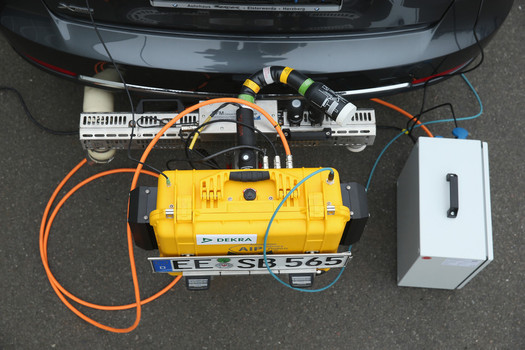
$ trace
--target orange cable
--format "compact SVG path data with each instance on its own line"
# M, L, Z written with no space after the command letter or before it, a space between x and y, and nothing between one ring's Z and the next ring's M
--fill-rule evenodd
M159 292L145 300L141 300L133 250L133 240L129 222L127 226L127 239L129 256L136 302L131 304L116 306L109 306L93 304L76 297L60 285L50 270L47 258L47 244L52 223L58 212L68 198L80 188L95 179L115 173L134 172L134 176L131 185L131 191L135 189L140 172L156 176L156 174L143 170L140 162L135 169L119 169L111 170L97 174L79 183L64 196L57 205L49 218L47 218L52 205L58 194L68 180L87 162L85 158L69 172L59 184L51 196L45 209L41 224L39 239L40 252L45 271L56 294L67 307L78 316L87 322L99 328L116 333L125 333L130 332L136 328L140 322L141 314L141 306L161 296L175 285L182 276L178 276L169 284ZM153 147L164 133L168 129L177 121L187 114L199 108L210 104L227 102L243 104L256 110L263 114L275 128L280 137L287 155L292 155L289 146L279 124L275 122L265 110L253 103L235 98L220 98L201 102L184 110L163 127L146 148L140 160L143 164ZM136 307L137 311L134 323L129 328L116 328L104 325L90 318L82 313L69 302L64 295L82 305L101 310L123 310Z
M136 169L115 169L99 173L79 183L66 194L57 205L48 220L46 226L43 239L43 253L45 256L45 261L44 266L46 270L49 268L47 256L47 244L52 223L61 208L66 201L68 199L79 189L88 183L98 178L116 173L122 173L126 172L131 173ZM78 298L69 292L63 287L59 283L54 277L52 273L48 274L52 281L63 294L78 303L91 308L102 310L123 310L133 308L137 304L133 304L114 306L106 306L90 303ZM156 294L148 299L142 300L141 304L143 305L155 299L156 298ZM145 174L158 177L158 174L147 171L143 171Z
M98 74L99 72L99 65L103 62L99 61L95 64L94 69L95 73Z
M416 117L404 110L399 107L396 106L383 100L376 98L372 98L371 101L378 103L397 111L412 120L415 120L417 124L421 127L429 137L434 137L433 135L428 128L419 121Z
M60 191L73 175L86 163L86 159L82 159L64 178L59 184L51 196L44 211L40 228L39 243L42 262L52 288L63 303L80 318L93 325L104 330L117 333L129 333L139 325L142 311L141 306L157 298L165 293L170 289L183 277L178 275L171 283L149 298L141 300L133 249L133 240L130 226L127 222L127 234L128 250L135 297L135 303L124 305L111 306L94 304L83 300L70 293L57 281L50 269L47 254L47 244L52 224L58 212L67 200L80 188L92 181L101 177L117 173L130 172L134 173L130 192L136 188L138 179L140 173L156 176L158 175L142 169L142 163L138 164L136 169L119 169L109 170L92 176L79 183L68 192L58 203L49 217L48 215L54 202ZM243 104L260 112L275 128L280 137L287 155L291 154L289 145L279 125L265 110L253 103L236 98L220 98L201 102L188 108L181 112L161 129L149 144L142 155L141 162L143 163L161 136L176 122L187 114L206 105L226 102ZM83 314L67 300L65 296L80 304L97 310L124 310L136 307L137 311L135 321L129 328L116 328L104 325Z
M41 256L45 271L56 294L66 306L78 316L87 322L95 326L108 331L120 333L130 332L139 325L141 312L139 307L161 296L174 286L178 282L182 276L177 276L174 280L161 290L152 296L144 300L140 300L138 281L136 277L135 263L133 254L130 254L130 263L132 270L136 299L136 303L124 305L112 306L99 305L87 302L78 298L69 292L62 286L58 282L50 270L47 255L47 245L51 226L58 212L66 201L69 198L79 189L88 183L101 177L117 173L133 173L136 169L118 169L106 171L92 176L79 183L66 194L55 207L50 217L47 218L52 205L58 194L65 184L87 161L84 159L70 171L57 187L49 200L45 210L41 224L39 242ZM86 316L73 306L69 302L64 296L65 295L79 304L95 309L104 310L123 310L137 307L137 317L133 325L127 328L115 328L104 325ZM154 176L159 176L157 174L147 171L142 171L143 173ZM132 249L129 244L128 240L128 247Z

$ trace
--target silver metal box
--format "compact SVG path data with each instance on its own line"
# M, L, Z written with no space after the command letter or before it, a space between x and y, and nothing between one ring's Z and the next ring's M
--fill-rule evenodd
M469 140L421 137L411 153L399 177L397 184L397 224L398 286L450 289L460 289L493 260L488 155L488 147L486 143L475 140Z

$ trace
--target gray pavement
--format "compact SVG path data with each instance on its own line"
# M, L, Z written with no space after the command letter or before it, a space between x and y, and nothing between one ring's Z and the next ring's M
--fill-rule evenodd
M396 287L396 232L395 181L412 146L409 138L401 138L386 152L374 176L369 194L371 216L362 240L353 247L354 257L338 284L323 293L310 294L290 291L267 276L216 278L208 292L187 292L181 283L143 309L141 325L131 334L112 334L90 326L65 308L49 285L40 261L38 242L39 225L46 201L61 178L85 156L76 137L54 137L38 129L28 121L14 95L0 91L0 116L2 124L0 216L4 225L0 233L0 349L174 349L279 349L525 349L524 246L525 207L523 199L525 184L524 128L525 90L523 70L525 57L525 1L517 0L505 25L486 50L485 64L468 76L483 100L485 112L481 118L459 125L468 129L472 138L489 142L495 260L462 290L452 291ZM57 277L70 292L90 301L106 304L132 303L133 295L128 263L125 233L125 215L130 175L116 175L89 185L72 198L57 217L49 244L50 262ZM26 63L13 52L4 39L0 38L0 84L19 88L36 117L51 128L76 128L82 104L82 87L48 75ZM375 145L358 154L332 148L302 149L295 151L296 166L333 166L339 170L343 180L365 183L371 166L384 145L395 135L394 131L380 130ZM452 101L459 117L478 113L477 101L461 78L456 77L429 89L428 106ZM169 276L152 274L145 257L155 254L135 249L142 296L150 296L171 280ZM81 309L103 323L121 327L129 326L135 318L135 311L101 312ZM394 112L366 101L356 101L359 107L374 106L379 124L404 126L405 119ZM418 112L421 96L420 91L386 98L413 113ZM121 153L111 165L83 168L73 182L108 168L133 165ZM153 154L151 162L162 167L163 161L174 153L164 151ZM432 125L434 133L450 137L451 125ZM318 286L328 283L336 275L331 272L317 279ZM444 111L427 118L445 118Z

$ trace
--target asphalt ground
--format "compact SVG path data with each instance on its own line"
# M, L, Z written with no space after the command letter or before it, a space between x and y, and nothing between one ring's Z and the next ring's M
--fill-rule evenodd
M145 306L140 326L130 334L112 334L89 325L64 307L51 288L41 263L38 242L39 225L48 198L62 177L85 156L77 137L50 136L30 123L16 97L11 92L0 92L0 114L2 129L0 210L3 227L0 233L0 349L175 349L277 349L525 349L524 246L524 128L525 88L523 70L525 60L525 1L519 0L514 5L507 21L487 48L484 65L467 76L483 100L484 112L480 118L459 124L470 132L470 138L486 141L489 145L492 214L494 243L494 261L462 289L454 291L397 287L396 282L396 200L395 181L412 147L409 137L399 138L384 155L373 177L368 197L371 215L362 240L353 247L354 258L336 285L322 293L300 293L287 289L268 276L215 278L207 292L188 292L181 283L159 299ZM134 301L127 254L125 231L126 204L131 175L114 175L88 185L71 198L55 220L49 244L50 264L59 281L74 294L92 302L104 304L122 304ZM31 111L44 125L59 129L76 129L82 106L83 88L40 71L18 57L4 39L0 38L0 84L15 87L22 93ZM332 166L339 170L343 180L365 183L373 163L383 147L398 132L379 129L375 145L358 154L335 148L296 149L295 166ZM428 106L451 101L458 117L478 114L479 107L472 92L459 76L428 89ZM145 258L156 254L135 249L142 297L150 296L172 280L168 275L153 275ZM135 311L104 312L80 309L105 324L126 328L134 322ZM378 124L404 127L406 119L395 112L367 101L355 101L359 107L375 107ZM72 179L73 183L105 169L133 166L122 152L110 165L85 167ZM415 114L420 108L421 91L385 98ZM150 162L160 167L174 152L160 151L152 155ZM430 127L435 134L451 137L452 124L437 124ZM317 286L328 284L336 275L333 271L316 279ZM449 117L448 112L442 110L424 117L428 120Z

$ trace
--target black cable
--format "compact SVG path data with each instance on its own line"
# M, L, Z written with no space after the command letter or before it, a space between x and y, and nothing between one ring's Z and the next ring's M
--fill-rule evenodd
M201 159L209 155L210 155L209 152L204 149L193 149L192 148L191 153L197 154ZM217 162L217 161L213 159L210 161L202 162L206 164L203 164L213 169L219 169L221 168ZM196 162L201 162L201 160L196 160Z
M198 162L204 162L212 159L223 154L233 151L241 149L246 149L244 148L255 150L265 155L265 151L262 149L258 147L246 145L237 145L239 146L234 146L224 150L215 153L209 156L203 158Z
M226 120L211 120L200 125L190 133L186 139L185 144L185 153L188 162L193 169L195 169L195 165L193 163L193 159L191 159L190 153L189 144L194 135L199 132L198 130L210 124L225 122L233 123L244 126L250 128L259 133L269 142L276 156L278 154L274 144L267 136L258 129L250 125L234 120L224 119ZM250 148L249 146L245 148Z
M407 130L396 126L386 125L376 125L376 128L379 129L389 129L396 130L401 132Z
M133 117L133 122L134 120L135 108L128 88L126 83L117 65L105 43L99 31L94 19L89 2L89 0L86 0L86 4L91 23L100 42L103 46L105 51L116 70L123 85L129 101Z
M89 0L86 0L86 5L91 22L94 30L100 42L103 46L105 51L118 74L121 81L123 85L128 98L131 109L132 116L132 120L130 137L127 149L128 160L129 159L150 169L159 174L163 176L169 181L168 177L161 171L151 166L136 159L131 156L131 146L134 134L134 130L136 125L135 116L135 110L133 102L128 87L122 74L105 43L99 31L94 19L89 2Z
M0 91L10 91L16 94L23 108L26 115L32 123L33 123L39 128L52 135L66 136L79 135L79 130L73 131L69 131L55 130L47 127L42 124L34 118L27 105L22 95L17 89L10 87L4 86L0 86Z
M414 136L407 132L406 132L407 130L396 126L384 125L376 125L376 128L379 129L388 129L395 130L401 132L405 132L405 133L411 140L414 144L417 142L417 141Z
M458 127L457 120L454 110L453 105L450 103L444 103L430 108L422 112L421 114L424 114L439 108L448 107L450 108L452 117L454 121L455 127Z
M186 156L186 159L179 159L175 158L169 159L166 163L166 168L169 170L177 170L171 168L170 165L171 162L188 162L188 158ZM195 149L190 151L196 154L201 158L203 158L209 155L209 154L206 150L202 149ZM219 165L215 160L211 160L205 164L211 168L216 169L220 169ZM196 160L197 163L200 160ZM195 167L192 168L195 169Z
M433 81L447 77L453 77L458 75L465 74L471 72L480 67L484 60L485 56L483 47L480 42L479 38L476 31L483 3L483 0L480 0L479 4L476 18L474 23L472 32L475 39L476 44L479 49L481 57L477 64L471 68L463 70L474 61L472 61L463 68L456 72L442 75L437 77L431 78L425 81L423 88L423 94L421 106L419 115L418 113L415 117L407 122L407 129L411 135L418 121L420 121L420 116L425 113L424 108L425 103L428 84ZM455 124L456 127L458 127L457 121L452 107L449 103L451 109ZM443 60L435 70L433 74L437 71L443 62ZM427 112L436 108L431 108L425 111ZM444 105L436 106L438 108Z
M270 144L275 155L278 155L277 149L272 141L259 129L255 127L242 122L236 120L226 119L222 119L218 120L211 120L200 125L189 134L186 140L186 148L188 148L190 141L196 133L200 134L199 129L211 124L224 122L238 124L236 125L241 125L248 128L253 130L258 133Z
M237 103L233 102L227 102L222 104L213 111L210 113L210 117L212 118L222 109L229 105L233 105L239 108L241 108L241 105Z
M175 162L188 162L188 159L183 159L171 158L173 159L169 159L166 163L166 168L169 170L177 170L174 168L170 168L170 163ZM220 169L219 164L213 159L207 162L206 161L206 165L214 169ZM196 153L202 158L206 157L207 156L200 151L206 152L204 151L206 150L193 150L191 151ZM200 160L196 160L197 163Z
M485 56L483 48L477 35L476 28L477 27L480 16L483 3L484 0L480 0L480 5L479 5L477 14L475 22L474 21L473 32L474 36L481 55L480 60L475 66L469 69L459 72L453 73L453 75L466 74L478 68L484 61Z
M155 116L154 117L148 116L141 116L140 118L136 119L136 123L135 121L136 126L140 127L141 128L156 128L164 126L172 119L168 118L164 118L160 119ZM154 123L156 124L148 125L141 125L141 122L145 121L149 121L147 120L155 122Z
M452 77L471 72L476 69L481 65L484 60L484 52L483 48L479 42L476 32L474 30L474 34L478 47L480 48L481 56L480 61L473 67L464 71L460 71L429 79L425 83L423 89L422 103L421 104L420 113L413 118L407 122L407 129L411 133L418 121L420 121L420 116L427 112L445 105L450 105L455 123L456 127L458 126L456 118L451 104L447 103L437 106L431 108L423 111L425 103L428 85L431 81L439 79L446 77Z
M142 116L136 120L136 125L142 128L154 128L165 125L171 120L168 118L159 119L155 115L154 117L148 116ZM175 170L170 167L170 162L182 161L189 162L192 168L196 168L194 166L187 150L188 148L190 137L194 135L201 132L197 131L208 124L204 123L198 126L195 133L192 133L185 139L181 131L180 136L181 139L185 145L186 155L186 160L178 159L169 159L166 163L166 168L169 170ZM240 107L238 103L231 102L227 102L222 104L210 113L210 118L213 118L220 110L229 105ZM207 166L218 169L220 167L214 159L213 162L208 162ZM154 122L154 125L141 125L141 122L145 120L149 120ZM266 139L272 146L274 151L277 155L277 151L273 143L265 136L267 135L262 134ZM191 150L196 154L202 158L207 157L197 150ZM225 120L223 121L230 122L236 122L231 120ZM221 122L224 120L217 121L213 121L213 123L217 122ZM239 125L243 123L238 122ZM208 123L212 125L212 122Z
M413 124L412 126L409 124L413 122L416 123L421 120L421 116L436 109L445 107L449 107L450 111L451 111L451 115L454 121L455 127L458 127L457 119L454 110L453 105L450 103L442 103L444 104L437 105L425 110L420 113L416 115L407 122L406 130L408 130L410 135L412 135L410 131L414 128Z
M475 39L475 42L478 47L481 56L479 61L472 67L468 69L462 70L469 66L473 61L469 62L465 67L456 72L450 73L437 77L431 78L425 82L425 88L428 82L446 77L451 77L469 73L480 67L483 62L484 62L485 56L484 50L481 44L478 36L476 30L481 12L482 5L484 0L480 0L480 3L478 9L477 15L474 23L472 32ZM420 110L423 110L424 106L423 104ZM441 65L441 64L437 66L439 67Z
M196 169L195 165L194 165L189 153L188 147L189 143L189 134L187 138L184 138L184 134L181 129L179 133L179 135L180 139L183 144L186 160L192 169ZM214 161L214 163L208 163L204 165L206 165L210 167L210 168L219 169L219 168L218 164ZM199 151L199 150L193 149L192 152L196 154L202 158L206 156ZM169 167L170 160L169 159L166 163L168 169L170 170L174 170ZM203 150L200 151L202 151L207 153L207 151Z

